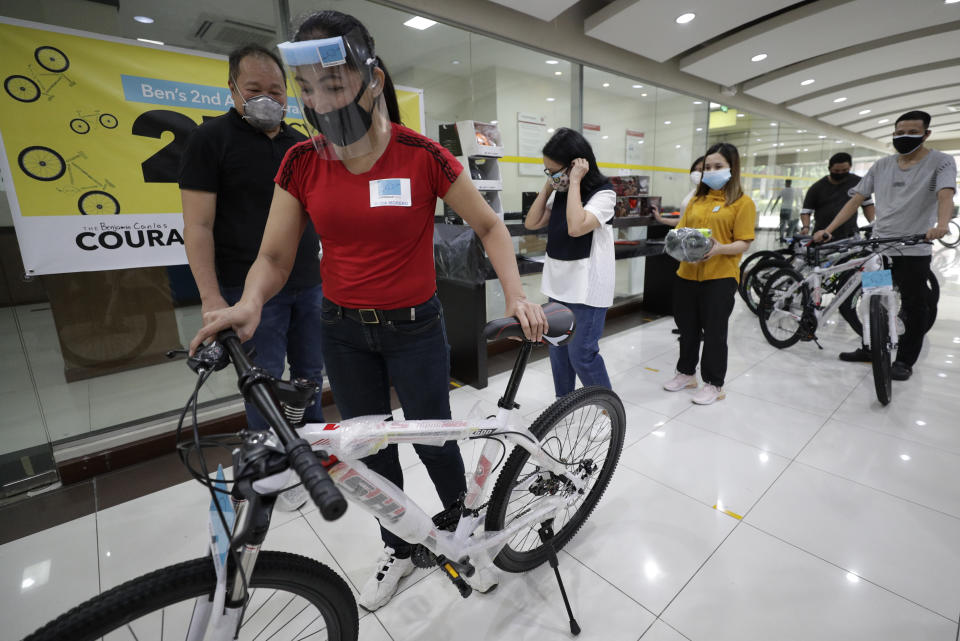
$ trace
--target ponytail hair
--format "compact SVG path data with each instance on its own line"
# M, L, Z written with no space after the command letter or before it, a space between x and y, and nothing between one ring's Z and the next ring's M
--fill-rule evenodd
M384 75L384 81L383 94L390 122L402 125L398 101L395 88L391 77L386 67L378 54L375 58L377 66L381 69Z

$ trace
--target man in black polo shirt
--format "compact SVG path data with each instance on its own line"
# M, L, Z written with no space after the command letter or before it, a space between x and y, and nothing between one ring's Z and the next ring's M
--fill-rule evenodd
M285 78L280 61L270 50L250 44L230 54L228 84L235 105L226 114L206 121L193 134L184 153L179 181L182 197L186 253L200 293L203 313L233 305L239 300L247 273L257 256L274 191L274 178L287 149L306 138L282 121L287 100ZM289 361L291 375L322 383L322 361L319 338L322 295L319 270L319 240L312 225L306 225L293 268L284 289L264 305L260 323L251 341L256 349L256 363L275 377L283 374L285 356ZM252 429L267 429L266 422L251 405L247 406L248 421ZM306 411L307 422L323 422L319 393L314 406Z
M852 160L851 155L842 151L831 156L828 165L829 174L812 185L806 193L801 211L802 233L806 235L826 228L850 198L861 177L851 172ZM857 232L858 227L856 217L852 217L834 232L833 239L840 239L852 236ZM867 199L862 204L862 211L869 222L874 221L875 209L872 199ZM810 228L810 216L814 215L814 228Z
M801 212L802 234L807 235L826 228L833 220L853 193L853 188L859 183L861 176L851 173L852 157L848 153L840 152L835 154L829 159L828 166L829 174L812 185L807 191ZM854 306L855 298L850 297L840 305L839 312L852 328L859 324L857 310ZM857 220L855 216L837 229L833 239L849 238L858 232ZM866 199L862 205L862 211L869 222L874 221L875 209L872 199ZM851 276L853 272L843 272L841 277L845 279ZM814 226L812 232L810 226L810 216L814 215Z

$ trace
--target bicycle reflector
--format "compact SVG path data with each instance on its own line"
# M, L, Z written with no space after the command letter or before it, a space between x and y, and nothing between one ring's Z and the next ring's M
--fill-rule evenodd
M670 230L665 238L665 252L676 260L684 262L695 262L701 260L713 244L709 229L699 229L683 227Z

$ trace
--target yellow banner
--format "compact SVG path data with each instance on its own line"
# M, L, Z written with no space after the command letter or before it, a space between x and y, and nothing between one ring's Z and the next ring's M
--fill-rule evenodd
M136 43L10 19L0 19L0 76L5 90L0 95L0 150L6 162L8 196L28 275L184 263L180 194L177 184L181 154L191 134L206 119L221 115L233 105L227 82L227 63L225 57ZM397 88L403 119L412 129L423 131L422 89ZM288 121L303 132L296 100L288 100Z

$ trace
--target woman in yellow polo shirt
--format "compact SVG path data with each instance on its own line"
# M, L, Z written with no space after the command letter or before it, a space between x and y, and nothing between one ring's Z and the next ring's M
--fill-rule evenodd
M675 320L680 331L680 352L675 377L663 386L668 392L697 387L695 372L699 360L704 385L693 397L693 403L708 404L724 398L723 387L727 366L727 341L728 319L734 307L741 258L754 238L756 211L754 202L743 193L740 181L740 161L737 147L728 143L718 143L707 149L701 183L678 223L678 227L709 228L715 243L700 262L680 262L673 298ZM703 350L700 356L701 330L703 339Z

